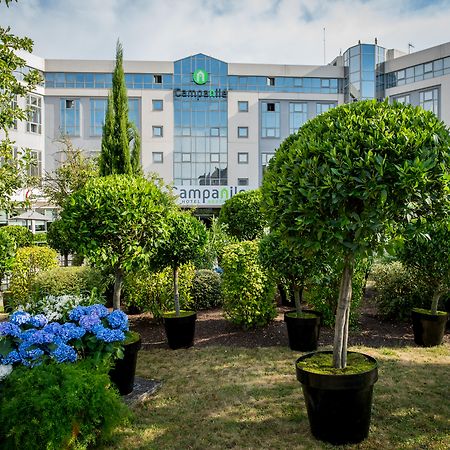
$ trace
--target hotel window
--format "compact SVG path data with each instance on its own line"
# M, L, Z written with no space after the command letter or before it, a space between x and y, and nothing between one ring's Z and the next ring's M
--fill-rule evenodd
M397 102L403 104L410 104L410 96L409 94L405 94L407 95L398 96L394 98L393 97L393 102Z
M238 101L238 111L241 112L248 112L248 101Z
M60 118L61 122L60 124L61 132L70 136L80 136L80 99L71 99L61 98L60 101Z
M262 138L280 138L280 102L262 102L262 118L261 122L262 126L261 128Z
M90 136L102 136L103 131L103 127L106 114L107 103L107 99L103 98L104 99L90 99Z
M42 152L37 150L31 150L30 153L30 165L28 168L28 175L34 177L41 177L42 173Z
M439 115L438 114L439 92L437 88L429 90L420 92L419 95L419 105L424 109L428 111L432 111L435 115Z
M154 74L156 75L153 75L153 83L156 84L162 84L162 75L158 74Z
M238 164L248 164L248 152L239 152L238 155Z
M249 178L239 178L237 179L238 183L238 186L248 186L249 184Z
M248 138L248 127L238 127L238 138Z
M316 106L316 115L319 115L335 107L337 105L334 103L317 103Z
M42 104L42 98L38 96L34 95L28 95L27 98L28 120L27 121L27 132L41 134L41 128L42 122L41 118Z
M262 153L261 156L261 162L263 173L264 174L266 168L269 162L274 155L273 153Z
M218 153L211 153L210 156L210 162L219 162L220 160L220 154Z
M138 98L128 98L128 117L131 122L134 123L136 127L140 130L140 114L139 103L140 99Z
M266 81L267 86L275 86L275 78L273 77L268 77L267 76Z
M163 109L163 100L152 100L152 107L153 111L162 111Z
M163 162L163 152L152 152L152 159L153 163L158 164L164 163Z
M153 131L153 137L163 137L163 127L161 126L154 126L152 127Z
M307 103L289 103L289 123L290 129L289 133L291 134L297 132L300 127L307 121Z
M214 137L218 137L220 134L220 129L218 127L214 127L210 129L210 136Z
M17 96L16 94L11 102L11 108L14 110L18 108ZM12 128L13 130L17 130L18 128L17 122L18 123L17 119L14 119L12 124Z

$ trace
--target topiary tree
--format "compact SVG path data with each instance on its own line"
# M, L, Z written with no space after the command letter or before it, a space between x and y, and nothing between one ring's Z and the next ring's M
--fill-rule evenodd
M165 241L159 247L153 262L153 266L160 269L170 266L173 272L174 294L174 298L176 317L180 317L180 308L178 286L178 273L180 265L191 261L201 255L207 239L206 228L204 224L190 214L180 211L170 216L167 223L168 229L168 235Z
M15 249L15 244L13 239L9 234L4 232L0 228L0 289L1 287L2 281L6 273L8 273L12 268L14 259Z
M73 252L73 247L69 238L65 230L65 224L59 219L49 224L47 234L47 241L49 246L54 249L58 251L64 258L64 266L67 267L68 265L68 255Z
M111 175L90 180L84 188L72 194L65 204L61 219L64 223L64 228L74 249L79 253L89 258L97 265L111 268L115 277L113 300L113 309L120 309L120 296L125 272L137 267L148 264L159 246L163 244L169 235L167 225L168 215L176 206L170 194L163 191L153 182L141 177L132 177L124 175Z
M232 197L225 202L220 211L219 218L219 224L226 224L228 233L242 241L247 240L252 240L262 236L265 227L267 223L264 217L261 213L261 190L243 191Z
M308 122L277 151L266 172L263 182L264 209L269 219L270 225L292 239L307 239L307 245L314 250L325 248L335 251L344 259L336 318L333 359L334 368L346 368L349 308L352 291L352 279L355 256L370 254L386 245L387 238L398 233L399 224L422 217L439 216L448 205L449 156L450 136L445 124L429 111L397 103L363 101L334 108Z
M431 314L436 315L439 302L442 296L450 291L450 233L448 221L436 221L417 228L422 232L414 234L410 237L406 236L403 247L398 253L398 259L408 267L414 269L416 276L430 286L433 292L431 307Z

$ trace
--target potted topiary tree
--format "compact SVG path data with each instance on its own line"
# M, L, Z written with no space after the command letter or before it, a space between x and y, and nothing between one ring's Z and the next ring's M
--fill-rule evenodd
M319 352L302 356L296 363L297 377L302 384L312 433L316 438L336 444L361 441L368 436L373 386L378 377L376 361L369 356L347 351L349 307L352 293L352 278L355 259L358 255L368 255L386 246L388 239L398 233L401 224L419 217L439 216L448 206L447 192L450 164L449 148L450 136L445 124L428 111L396 103L363 101L337 107L308 122L282 145L271 161L263 181L264 208L272 228L280 229L281 233L293 240L302 239L311 250L327 249L343 260L343 267L336 318L333 352Z
M450 240L449 221L445 220L427 224L423 227L417 227L421 233L417 233L409 238L407 234L404 244L399 253L399 258L406 266L415 270L418 276L432 287L434 292L430 310L419 308L413 308L412 313L414 340L418 345L427 346L436 346L442 343L447 321L447 311L438 311L438 304L443 295L450 291Z
M174 298L174 304L175 310L166 312L163 315L164 323L170 349L186 348L192 346L195 332L196 311L181 311L178 287L178 273L180 265L193 260L201 255L207 239L206 229L205 225L189 213L178 211L168 217L168 236L164 242L160 245L152 263L155 268L161 269L170 266L173 272Z
M259 245L259 254L261 262L266 269L274 271L286 281L288 286L294 292L295 306L295 310L285 312L284 316L284 320L287 326L289 345L292 350L303 351L311 351L316 350L319 336L321 321L321 314L316 311L306 309L302 309L304 288L308 277L312 274L314 260L310 258L305 258L300 251L297 252L284 240L279 232L274 231L260 239Z

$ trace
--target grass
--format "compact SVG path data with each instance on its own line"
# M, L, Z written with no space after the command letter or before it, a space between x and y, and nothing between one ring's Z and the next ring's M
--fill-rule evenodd
M138 375L163 380L163 386L149 401L134 407L135 416L132 424L117 431L113 441L103 448L128 449L303 449L331 449L336 447L317 441L311 435L300 385L296 380L294 363L300 353L279 347L246 349L242 348L216 347L175 351L162 349L139 352ZM450 376L450 344L426 349L415 347L374 349L365 347L355 347L350 349L366 353L376 358L379 364L379 379L375 386L371 429L369 438L361 444L340 448L359 449L423 449L447 450L450 446Z

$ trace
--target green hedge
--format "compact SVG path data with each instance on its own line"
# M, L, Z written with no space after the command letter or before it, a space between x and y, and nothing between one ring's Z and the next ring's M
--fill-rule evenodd
M162 317L163 312L175 309L174 300L173 277L173 273L171 268L167 268L160 272L152 272L144 270L127 274L124 280L123 293L123 301L125 306L138 312L150 312L154 318L158 319ZM179 276L179 286L180 304L182 309L193 309L193 304L191 290L195 273L194 265L190 264L180 265Z
M222 262L223 274L222 288L224 299L224 309L225 317L233 323L246 329L258 326L264 326L274 318L277 313L274 299L275 287L266 272L259 263L258 241L245 241L227 246L224 251Z
M2 232L8 234L14 241L17 248L26 247L33 245L33 233L26 227L19 225L8 225L1 228Z
M223 302L222 291L221 287L222 283L222 279L220 275L214 271L205 269L196 271L193 281L191 292L195 310L207 309L222 306Z

